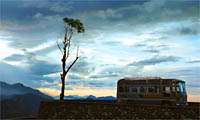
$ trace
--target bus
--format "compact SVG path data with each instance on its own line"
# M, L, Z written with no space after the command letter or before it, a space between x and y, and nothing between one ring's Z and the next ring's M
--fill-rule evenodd
M185 82L181 80L175 79L164 79L160 77L128 77L118 80L117 87L117 101L119 102L126 101L130 101L138 103L147 103L163 105L187 105L187 97L185 85Z

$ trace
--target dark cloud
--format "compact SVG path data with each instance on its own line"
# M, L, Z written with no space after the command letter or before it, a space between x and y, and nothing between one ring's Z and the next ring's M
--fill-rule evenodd
M165 50L168 50L169 49L169 45L165 44L167 43L163 44L163 43L166 38L164 37L159 37L161 38L152 39L148 39L144 41L141 43L134 44L133 47L135 47L142 50L142 51L150 53L159 53ZM155 42L157 43L156 45L152 44L151 43L151 42Z
M158 1L154 0L130 1L123 2L119 1L115 2L115 5L112 5L113 1L94 1L96 2L88 1L75 2L73 1L56 1L46 0L37 5L35 5L39 2L33 1L28 1L13 2L22 7L18 7L14 6L9 2L3 1L4 6L2 11L7 11L7 13L3 13L3 18L8 17L13 15L13 11L19 13L15 17L15 21L9 21L6 19L2 19L2 23L6 22L6 24L2 24L4 32L8 32L10 36L14 36L11 40L11 47L18 48L32 48L38 46L56 38L56 37L63 29L63 25L62 18L67 15L75 18L80 17L79 13L85 17L81 18L86 28L86 32L90 33L83 38L84 40L80 43L96 43L92 38L100 35L96 33L91 33L92 31L99 30L100 34L103 30L105 32L133 30L138 31L141 27L141 26L145 26L145 29L154 25L153 23L167 23L170 21L174 22L187 20L198 19L198 1L186 1L188 2L180 1ZM39 19L35 20L34 16L38 16L38 15L42 16ZM182 30L183 33L191 30L184 29L186 30ZM21 11L25 11L23 16L21 16ZM105 16L100 20L98 16ZM108 43L109 44L117 44L115 43ZM23 17L23 23L21 18L21 17ZM15 9L17 10L13 10L13 6ZM136 26L140 25L140 28ZM15 31L12 29L15 28ZM40 12L37 11L40 10Z
M197 29L195 29L183 27L180 31L180 34L186 35L190 34L188 35L197 35L198 33Z
M113 45L111 46L120 45L122 44L118 41L107 41L102 43L105 45L109 45L107 46Z
M98 81L93 80L91 81L89 81L88 84L94 87L115 87L117 82L115 81L113 81L109 80L111 81L105 80L100 80L102 81L96 80Z
M67 79L66 81L66 85L80 85L80 84L84 86L85 87L86 87L90 86L91 88L102 87L115 87L116 85L116 81L108 80L95 80L81 79Z
M31 60L35 59L36 55L35 53L31 52L29 52L25 49L23 49L25 58L27 60Z
M190 87L194 86L195 83L197 86L199 83L200 73L199 75L200 71L200 67L183 67L181 68L180 68L176 70L171 70L167 72L162 73L161 76L168 78L174 78L178 79L183 80L186 82L186 87L187 85L188 84L193 84L193 85L189 85Z
M100 74L96 75L92 75L88 78L92 79L103 78L101 79L106 78L118 77L118 74L114 73L107 73L105 74Z
M23 60L25 56L21 54L14 54L5 58L4 59L4 60L9 61L19 61Z
M200 67L188 67L190 68L186 68L178 70L173 70L169 72L166 73L169 74L173 76L187 76L193 78L191 77L196 77L198 79L200 76L199 72L200 74Z
M26 85L31 86L34 88L41 87L41 80L43 80L51 82L59 78L52 77L48 77L43 75L53 74L52 73L60 72L61 70L61 69L60 65L56 64L53 64L46 61L36 59L35 55L25 51L25 55L19 60L26 60L20 64L26 64L26 66L24 67L19 66L21 65L16 66L1 62L0 63L0 68L4 68L2 69L0 69L0 80L10 83L15 83L20 82ZM17 55L10 55L12 56L8 57L9 59Z
M163 1L152 0L148 0L150 1L146 1L141 4L130 4L126 6L116 9L114 9L112 10L118 14L121 14L121 19L112 19L108 18L107 20L111 22L113 23L111 24L117 24L115 23L121 21L125 21L129 24L134 26L135 27L139 25L144 25L146 28L146 25L152 26L153 24L170 22L174 22L183 21L187 19L194 20L194 19L197 20L199 12L198 13L199 5L198 7L199 2L195 0L193 1L186 1L188 2L182 1L162 0Z
M149 45L147 43L145 47L143 47L144 51L143 49L144 52L155 53L159 53L165 50L168 50L169 48L169 46L167 45L162 44L158 45Z
M161 51L153 49L148 49L150 50L144 50L145 52L154 53L159 53Z
M34 79L33 78L33 74L26 68L21 67L7 64L7 63L0 62L0 81L3 81L9 83L17 83L19 82L29 86L32 86L33 88L41 86L40 82L38 80Z
M80 74L73 74L73 73L69 73L69 75L67 76L67 78L66 78L66 83L67 85L80 85L80 84L86 87L90 86L91 88L96 88L96 87L115 87L116 86L116 82L119 79L117 77L118 77L118 74L115 71L111 72L111 69L108 69L107 71L104 71L104 70L103 71L96 74L94 75L91 75L85 78L85 77L83 77ZM104 74L103 74L103 71L104 71ZM120 71L120 70L119 71ZM110 72L109 72L110 71ZM116 78L117 78L117 79Z
M77 75L69 74L67 77L67 79L73 79L71 80L75 79L79 79L78 80L84 79L83 78Z
M85 57L80 57L80 59L78 59L78 60L71 69L70 72L75 73L82 75L88 75L93 72L94 72L95 68L95 66L91 63L89 63L89 60Z
M136 47L144 47L149 46L147 44L143 43L139 43L134 45Z
M142 66L140 67L144 66L149 65L154 65L167 62L175 62L179 61L180 58L179 57L171 56L155 56L149 59L142 60L137 62L134 62L127 65L132 66Z
M185 21L181 21L178 23L177 21L176 26L173 26L173 23L170 25L170 23L167 25L166 23L166 26L168 26L169 24L169 27L166 27L166 29L165 29L158 31L160 34L160 35L167 36L167 38L172 38L170 39L177 37L181 38L180 37L186 38L184 37L188 36L192 36L190 37L197 36L198 36L200 31L199 29L199 25L198 20L194 20L190 19L192 20L187 20L187 22Z
M50 63L47 61L42 60L38 60L36 55L35 53L27 52L25 49L24 52L25 55L18 54L14 54L5 58L4 60L9 61L18 61L25 60L25 64L26 64L29 66L26 68L30 69L30 70L34 75L39 76L50 74L58 72L62 71L61 70L61 68L59 64L54 64Z
M104 81L106 82L104 83L110 82L114 83L121 78L128 76L132 76L137 74L140 71L137 69L130 69L129 66L121 66L121 67L114 65L115 66L111 65L114 67L107 67L110 65L106 65L108 66L104 68L106 69L103 69L99 72L90 76L89 75L89 79L93 81L93 80Z
M39 76L46 75L58 72L62 71L61 70L61 69L60 65L56 64L52 64L47 62L47 61L36 60L34 61L28 61L30 65L30 67L29 67L33 73L34 74Z
M52 77L47 75L52 74L59 72L61 72L61 65L59 64L55 64L47 62L49 61L41 60L37 59L37 55L35 53L31 53L25 50L24 49L25 56L24 54L22 60L25 60L23 64L25 63L26 65L26 67L15 66L4 63L0 64L1 68L4 68L4 70L0 71L2 75L1 75L0 79L3 80L8 80L9 84L10 82L12 83L21 82L29 85L29 86L33 84L33 87L47 86L50 84L44 85L42 83L42 81L46 81L51 83L56 80L60 80L60 76L56 76ZM82 83L86 86L89 85L93 85L93 83L90 84L90 82L82 77L81 76L81 75L86 76L93 72L95 69L94 65L88 62L89 60L85 57L80 57L80 58L77 62L72 68L68 74L69 74L66 80L66 83L69 84L78 84ZM14 57L17 55L12 55L8 57L9 59ZM53 85L50 86L55 87L57 86L52 84ZM70 64L69 62L68 66Z
M200 63L200 60L191 60L193 61L189 61L188 63Z

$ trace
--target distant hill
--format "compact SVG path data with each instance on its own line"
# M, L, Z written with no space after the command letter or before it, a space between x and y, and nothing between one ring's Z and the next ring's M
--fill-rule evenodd
M93 99L93 100L97 99L97 97L92 95L90 95L85 99Z
M107 96L103 97L97 97L96 100L116 100L116 98L112 96Z
M87 99L100 100L116 100L116 98L112 96L108 96L98 97L91 95L86 98Z
M36 116L39 108L40 102L40 101L47 100L53 100L53 98L52 97L40 92L40 91L34 89L29 87L27 87L20 83L18 83L11 85L4 82L0 82L0 86L1 94L0 92L1 98L0 96L1 108L1 112L0 117L1 119L16 118L34 116Z
M70 96L65 96L64 98L69 100L80 99L84 99L88 96L84 96L72 95L68 95Z
M82 100L86 99L99 100L116 100L116 98L112 96L108 96L98 97L92 95L86 96L80 96L74 95L71 95L63 97L67 100ZM57 99L59 99L59 96L54 97Z
M82 96L74 95L70 95L68 96L64 96L64 99L67 100L79 100L86 99L88 97L86 96ZM58 100L60 99L60 96L55 96L54 98Z

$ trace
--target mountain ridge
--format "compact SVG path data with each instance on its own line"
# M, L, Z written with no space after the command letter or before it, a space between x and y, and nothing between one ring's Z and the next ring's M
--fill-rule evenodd
M68 96L64 96L64 99L67 100L82 100L86 99L99 100L116 100L116 97L110 96L105 96L97 97L93 95L83 96L74 95L70 95ZM53 98L58 99L59 99L60 96L56 96Z
M9 84L5 82L1 81L0 82L0 90L1 88L0 96L3 98L13 95L17 95L20 94L18 95L26 94L30 93L38 95L42 97L44 97L48 99L52 99L54 98L50 96L43 93L38 90L34 89L30 87L25 86L21 83Z

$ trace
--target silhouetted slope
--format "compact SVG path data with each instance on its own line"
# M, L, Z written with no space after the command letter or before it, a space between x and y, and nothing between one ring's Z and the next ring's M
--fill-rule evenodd
M45 94L44 94L37 90L27 87L20 83L18 83L11 85L4 82L0 82L0 88L1 92L0 96L1 108L1 113L0 117L1 119L3 118L7 119L10 118L23 117L36 116L37 113L39 108L40 102L40 101L47 100L53 100L53 98Z
M14 95L10 97L8 98L10 99L5 99L1 101L1 118L12 118L21 117L36 116L39 108L40 102L40 101L44 100L48 100L46 98L33 94L25 94L21 95Z

